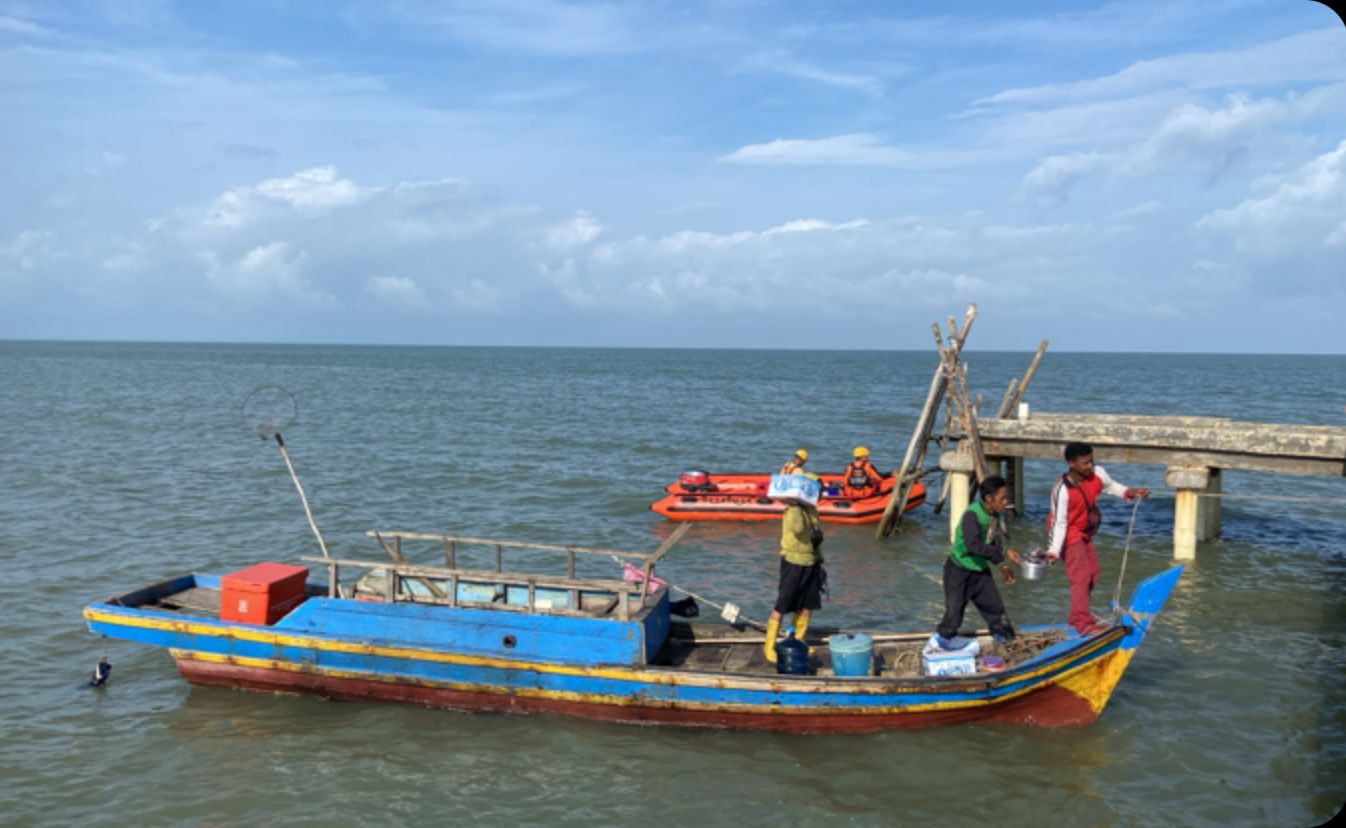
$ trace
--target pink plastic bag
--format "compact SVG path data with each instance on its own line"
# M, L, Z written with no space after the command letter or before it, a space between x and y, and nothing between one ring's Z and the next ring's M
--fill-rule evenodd
M623 580L630 582L640 583L646 578L639 568L628 562L622 562L623 574ZM656 576L651 576L649 580L651 585L655 587L665 587L669 584Z

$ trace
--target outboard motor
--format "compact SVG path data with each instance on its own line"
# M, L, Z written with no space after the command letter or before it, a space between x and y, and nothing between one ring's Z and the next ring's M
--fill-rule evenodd
M709 479L709 474L706 470L693 469L684 471L680 476L679 481L682 489L687 492L707 492L712 490L713 486Z

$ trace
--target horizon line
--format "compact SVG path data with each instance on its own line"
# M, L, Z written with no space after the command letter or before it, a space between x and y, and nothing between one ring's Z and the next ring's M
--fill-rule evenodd
M776 348L753 346L663 345L521 344L443 343L391 343L302 341L184 340L52 339L0 338L0 346L13 344L152 345L270 347L379 348L493 349L606 350L721 351L825 353L934 353L933 349L919 348L802 348L798 347ZM1103 351L1059 349L1051 352L1060 354L1103 355L1273 356L1340 357L1346 353L1273 351L1264 352L1222 351L1107 350ZM980 353L1033 353L1036 349L979 348Z

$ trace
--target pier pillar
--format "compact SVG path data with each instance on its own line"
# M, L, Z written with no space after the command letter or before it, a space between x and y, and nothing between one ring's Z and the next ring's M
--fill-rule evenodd
M1202 504L1199 495L1206 492L1211 480L1211 470L1205 467L1168 466L1165 472L1165 484L1176 489L1174 512L1174 559L1195 559L1197 540L1209 539L1200 536L1202 532Z
M950 483L949 492L950 542L954 537L958 523L969 505L969 497L973 476L974 461L971 453L957 452L944 452L940 458L940 466L948 475Z

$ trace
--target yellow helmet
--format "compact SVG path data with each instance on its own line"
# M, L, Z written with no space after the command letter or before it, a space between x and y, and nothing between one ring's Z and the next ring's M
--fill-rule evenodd
M868 457L870 453L868 448L864 446L857 446L853 452L853 457L857 459L864 457Z
M795 455L797 457L801 460L807 460L808 456L808 453L805 449L801 448L796 450Z

